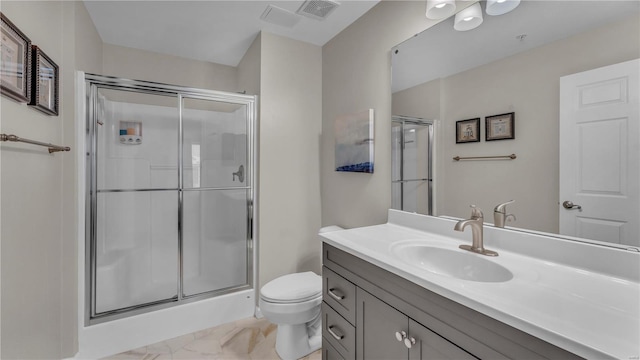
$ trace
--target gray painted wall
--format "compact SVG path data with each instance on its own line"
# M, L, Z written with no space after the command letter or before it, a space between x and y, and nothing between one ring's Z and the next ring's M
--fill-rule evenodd
M5 97L0 97L1 117L1 132L72 147L72 152L49 155L45 149L23 144L1 143L0 194L2 199L0 208L1 264L1 358L58 358L72 356L77 350L77 264L75 152L75 70L96 71L101 70L101 41L81 2L40 2L2 1L2 12L37 45L58 64L60 73L60 109L58 117L47 116Z
M401 42L437 23L424 17L425 3L421 1L382 1L354 23L323 46L322 59L323 85L321 179L322 197L322 224L349 227L364 226L386 222L387 212L391 204L391 86L391 48ZM373 174L334 172L334 121L337 116L362 111L373 107L375 114L375 168Z

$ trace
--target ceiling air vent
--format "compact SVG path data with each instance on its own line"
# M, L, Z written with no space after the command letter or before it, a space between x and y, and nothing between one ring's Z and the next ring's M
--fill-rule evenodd
M269 4L259 19L274 24L285 27L292 28L300 21L300 17L295 14L291 12Z
M306 0L298 10L297 13L298 14L318 20L323 20L336 8L340 5L337 1L327 0Z

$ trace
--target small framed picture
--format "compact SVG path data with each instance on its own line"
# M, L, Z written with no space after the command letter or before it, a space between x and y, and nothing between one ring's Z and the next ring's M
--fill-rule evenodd
M475 118L466 120L456 121L456 143L480 142L480 118Z
M515 139L514 116L514 112L509 113L489 116L485 118L486 141L498 140L511 139Z
M57 65L38 47L33 44L32 51L32 65L33 69L32 78L32 93L29 105L42 112L49 115L58 115L59 91L59 70Z
M0 56L0 90L1 94L19 102L29 102L31 94L31 83L30 79L31 73L30 63L31 59L31 42L28 37L17 28L4 14L0 13L1 29Z

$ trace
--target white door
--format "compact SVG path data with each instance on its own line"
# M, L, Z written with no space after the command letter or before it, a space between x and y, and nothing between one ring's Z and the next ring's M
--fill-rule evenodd
M620 244L640 246L640 203L639 199L640 177L640 157L639 96L640 60L635 60L562 77L560 83L560 234L568 235Z

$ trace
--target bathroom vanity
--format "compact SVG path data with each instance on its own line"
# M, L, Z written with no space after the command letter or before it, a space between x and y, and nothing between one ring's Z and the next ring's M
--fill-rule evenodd
M466 252L457 246L471 242L471 234L452 231L456 221L390 210L389 223L323 234L323 359L421 359L431 358L470 359L474 358L495 359L515 358L520 359L635 358L639 355L640 315L640 287L638 281L640 266L640 253L565 240L539 234L530 234L485 226L485 247L500 253L496 258Z

